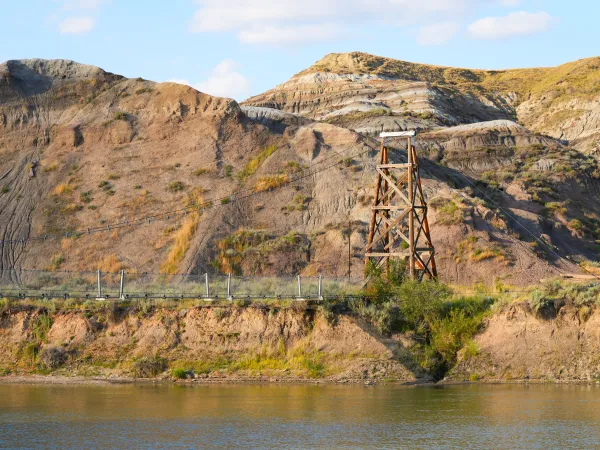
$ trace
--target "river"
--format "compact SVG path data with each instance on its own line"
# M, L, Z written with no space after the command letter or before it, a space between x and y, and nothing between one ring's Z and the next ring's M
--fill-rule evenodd
M0 448L245 448L278 448L285 449L316 448L375 449L400 448L515 448L549 449L600 448L600 385L484 385L423 386L377 385L196 385L140 384L118 385L8 385L0 385Z

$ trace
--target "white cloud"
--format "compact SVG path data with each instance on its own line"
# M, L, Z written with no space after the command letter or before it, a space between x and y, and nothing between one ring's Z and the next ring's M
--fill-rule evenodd
M110 0L65 0L63 6L64 10L85 9L96 9L105 4L109 3Z
M241 42L259 44L270 43L295 44L301 42L330 40L354 32L358 26L389 26L393 27L412 26L433 22L450 21L463 16L477 6L488 4L493 0L304 0L199 0L200 7L195 13L189 25L190 32L235 32Z
M84 16L80 17L70 17L63 20L59 25L59 29L60 33L65 34L79 34L86 33L92 30L94 26L95 22L93 18L88 16Z
M554 18L545 12L530 13L530 12L521 11L512 13L502 17L487 17L476 21L468 27L469 34L474 38L479 39L499 39L536 34L548 30L554 21Z
M49 16L48 20L55 23L58 22L58 30L63 34L82 34L91 31L95 25L95 18L100 7L111 2L111 0L58 0L62 6L54 13ZM78 14L86 14L84 15L76 15Z
M273 26L259 27L249 30L244 30L240 31L238 36L241 42L255 44L293 44L303 42L329 40L341 37L345 32L338 26L334 24L328 26L310 25L306 25L282 27Z
M453 22L444 22L425 26L421 28L417 36L417 42L421 45L441 45L447 43L450 39L456 35L460 28L458 24Z
M503 6L510 7L512 7L517 6L521 4L521 0L498 0L498 3Z
M222 61L214 68L212 73L207 80L196 83L191 83L187 80L183 79L173 79L168 81L187 85L196 89L201 92L218 97L224 97L228 98L241 99L248 95L250 88L249 80L243 75L237 71L239 65L232 60L228 59Z

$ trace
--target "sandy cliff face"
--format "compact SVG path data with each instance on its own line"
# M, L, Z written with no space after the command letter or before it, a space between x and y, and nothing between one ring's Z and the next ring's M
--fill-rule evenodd
M509 305L489 319L484 330L475 340L478 347L478 354L474 356L463 354L461 360L450 376L456 379L568 381L596 381L600 373L600 363L598 356L600 342L598 313L590 314L571 308L562 308L557 315L537 314L526 305Z
M399 362L397 355L398 341L381 337L364 323L347 316L339 316L333 324L326 321L320 314L297 306L293 309L232 308L228 306L180 309L158 309L148 312L109 310L97 312L68 311L54 314L38 311L5 313L0 318L0 336L4 344L0 350L0 373L26 373L44 368L58 374L94 376L133 376L143 368L141 360L150 360L159 365L156 372L147 376L170 376L173 368L193 369L198 377L215 379L244 377L280 379L325 378L333 380L378 378L392 378L404 381L428 380L424 373L414 373Z

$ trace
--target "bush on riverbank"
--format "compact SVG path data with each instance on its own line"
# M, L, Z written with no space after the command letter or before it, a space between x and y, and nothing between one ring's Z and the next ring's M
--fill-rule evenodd
M441 379L456 362L458 351L470 342L473 336L480 330L494 300L489 297L481 295L470 297L455 297L447 285L434 281L417 282L406 278L405 267L399 263L391 267L388 275L384 275L381 269L374 266L367 268L367 275L370 281L365 289L369 299L350 302L350 306L353 311L376 326L381 333L388 335L394 332L402 332L411 335L416 343L410 350L413 360L436 379Z

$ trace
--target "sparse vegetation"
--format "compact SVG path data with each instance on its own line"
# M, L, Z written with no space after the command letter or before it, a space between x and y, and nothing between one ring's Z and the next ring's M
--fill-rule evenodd
M8 185L4 185L0 190L0 194L6 194L10 192L10 187Z
M281 186L289 182L289 176L286 174L275 174L277 175L272 175L260 177L257 181L255 188L255 192L262 192L271 190Z
M90 203L94 200L92 196L92 191L88 191L80 193L80 201L83 203Z
M59 270L62 265L64 261L64 256L60 253L59 253L52 256L50 263L47 269L51 271L55 271Z
M305 166L301 166L298 162L294 161L288 161L286 164L286 168L289 173L295 173L299 172L304 169L305 169Z
M161 273L168 274L172 274L177 273L179 264L183 259L188 249L189 249L191 240L195 234L198 223L199 217L197 213L193 213L184 221L179 229L174 233L174 244L170 251L166 261L161 267Z
M563 215L563 216L567 213L567 209L565 205L566 202L549 202L545 204L545 208L549 213Z
M308 209L308 205L312 199L310 197L306 197L300 194L296 194L291 204L282 207L282 210L289 213L295 211L303 211Z
M301 269L306 257L306 253L310 247L310 242L305 236L292 232L286 235L278 237L262 230L240 229L229 236L217 242L218 252L213 262L213 267L222 273L231 273L235 275L240 275L244 273L244 268L256 273L270 266L269 259L284 255L287 261L286 265L295 273Z
M168 188L171 192L180 192L184 190L185 190L185 186L183 182L179 181L176 181L169 183Z
M197 169L192 173L196 176L201 176L210 172L210 170L206 168L201 167Z
M447 198L437 197L430 202L430 206L436 211L437 222L444 225L458 225L463 223L464 219L464 214L462 209L456 201Z
M583 223L578 219L572 219L568 224L569 229L570 229L576 232L580 232L583 231L584 227Z
M243 181L250 176L256 173L256 172L263 162L277 150L277 146L273 145L261 151L256 157L252 158L243 170L238 174L239 179Z
M123 120L123 121L127 120L127 115L125 112L121 111L117 111L114 113L113 120L117 121L119 120Z
M66 358L66 353L63 347L55 345L48 345L43 348L39 354L39 361L41 366L46 369L50 370L55 369L59 367L65 362Z
M166 359L156 356L152 357L143 357L137 360L133 363L131 371L133 376L136 378L150 378L155 377L165 371L167 367L167 363Z
M48 166L44 168L44 172L48 173L51 172L56 171L58 167L58 163L56 162L52 162L52 163L48 165Z
M390 109L380 108L376 108L365 111L356 111L341 115L334 115L327 118L325 122L336 125L341 126L347 127L352 125L352 123L361 121L366 119L379 117L386 116L392 116L395 114Z
M502 250L497 247L493 247L489 248L476 248L470 256L470 259L475 262L478 262L491 259L495 259L498 261L505 261L505 254Z
M67 195L73 192L74 188L75 187L68 183L59 183L61 184L57 185L53 191L53 194L56 196Z

